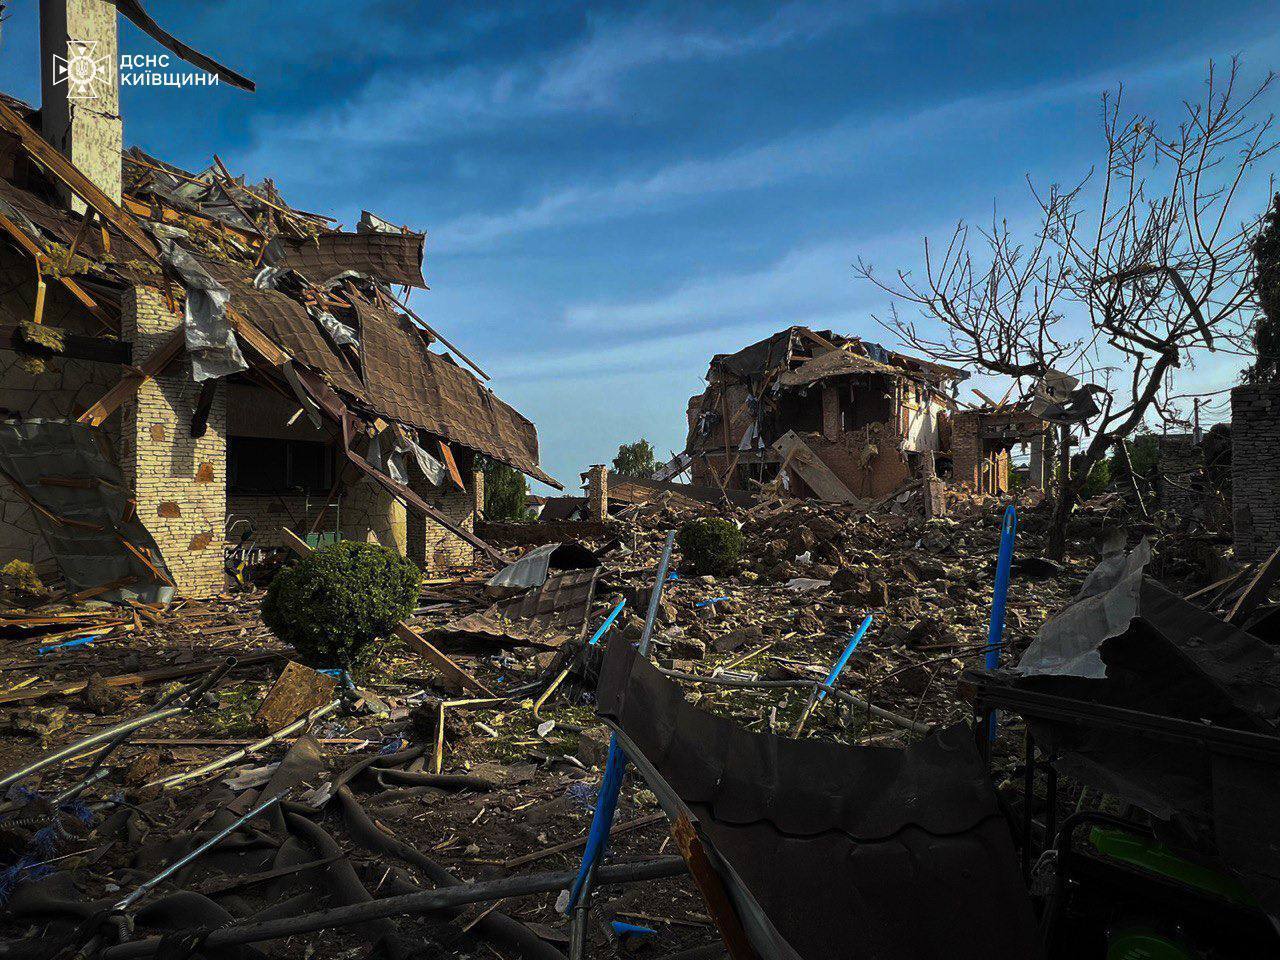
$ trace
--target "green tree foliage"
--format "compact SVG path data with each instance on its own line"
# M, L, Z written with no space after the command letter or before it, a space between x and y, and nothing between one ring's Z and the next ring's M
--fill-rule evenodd
M1157 436L1152 433L1139 433L1125 442L1135 474L1147 481L1153 481L1156 474L1158 457L1157 446ZM1122 475L1123 469L1118 459L1118 455L1113 447L1109 460L1109 477L1118 477Z
M526 520L529 516L527 479L518 470L491 459L485 459L483 466L484 484L484 515L487 520L498 522L509 522Z
M708 574L717 575L725 573L732 569L740 559L745 545L745 540L740 530L732 522L718 518L692 520L682 526L677 535L677 543L682 554L684 568L689 574L696 575Z
M321 547L283 569L270 584L261 610L265 624L282 640L295 648L302 660L318 668L352 668L368 661L377 649L377 641L390 633L396 623L411 614L419 596L420 572L413 562L384 546L353 541L342 541Z
M634 443L620 445L617 455L613 461L613 472L622 476L642 478L650 478L658 466L653 446L646 439L642 438Z
M1083 499L1088 499L1099 495L1105 491L1111 480L1111 471L1109 459L1101 459L1094 464L1085 482L1081 488L1079 496Z
M1263 226L1251 244L1255 265L1253 289L1259 307L1253 338L1256 361L1242 372L1242 379L1248 383L1270 383L1280 379L1280 194L1277 194L1263 222Z

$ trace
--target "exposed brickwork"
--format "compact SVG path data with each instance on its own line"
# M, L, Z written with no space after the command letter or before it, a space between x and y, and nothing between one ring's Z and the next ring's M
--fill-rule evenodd
M415 511L410 511L408 517L408 546L407 555L428 572L472 565L475 561L475 548L440 525L423 517ZM474 531L477 475L463 472L469 480L468 489L460 491L451 485L436 487L428 482L413 469L409 486L419 496L463 529Z
M608 512L608 480L609 470L607 466L598 464L591 466L586 475L585 487L588 499L588 513L590 520L601 521L607 518Z
M124 477L135 493L139 514L158 544L180 593L197 597L218 592L224 587L224 544L226 504L226 390L219 388L209 411L207 432L200 439L190 437L190 424L201 386L192 380L189 363L181 358L161 377L145 382L121 411L120 463ZM135 357L141 359L150 355L182 322L180 315L170 311L162 295L149 287L135 287L124 293L122 312L122 335L134 343ZM209 478L207 483L198 479L202 469ZM176 514L168 505L177 505Z
M1280 397L1280 385L1264 386L1241 386L1232 390L1232 518L1236 554L1240 559L1257 560L1265 558L1280 542Z

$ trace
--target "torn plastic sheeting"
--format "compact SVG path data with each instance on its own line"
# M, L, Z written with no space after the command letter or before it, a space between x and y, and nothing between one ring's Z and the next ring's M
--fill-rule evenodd
M376 468L382 470L398 483L407 484L409 480L405 455L411 455L426 479L435 486L443 485L448 476L447 469L443 463L432 456L404 431L400 431L396 436L394 431L386 430L372 437L368 451L368 460ZM383 452L383 437L392 435L388 451Z
M308 307L308 313L317 320L338 346L349 345L359 349L359 340L354 329L338 320L330 313L315 307Z
M1106 668L1098 649L1104 641L1125 632L1139 611L1139 598L1145 567L1151 560L1151 545L1145 538L1130 554L1117 553L1107 557L1091 572L1072 603L1042 626L1036 638L1027 648L1014 670L1024 676L1047 674L1099 679L1106 677Z
M151 570L123 544L128 543L147 554L156 568L168 576L159 548L134 511L121 472L101 453L98 428L70 421L33 419L21 421L0 421L0 466L47 514L33 508L36 522L72 593L133 577L136 584L101 594L99 598L107 601L132 597L148 603L168 602L173 596L173 586L159 581ZM83 481L76 485L39 483L47 477Z
M529 588L540 587L546 582L551 571L590 569L602 565L595 553L575 540L539 546L501 570L488 581L485 592L492 597L509 597Z
M193 379L197 382L225 377L249 369L228 320L226 311L230 296L228 290L216 280L183 248L171 239L157 237L163 261L178 274L185 291L184 326L187 352L191 360Z

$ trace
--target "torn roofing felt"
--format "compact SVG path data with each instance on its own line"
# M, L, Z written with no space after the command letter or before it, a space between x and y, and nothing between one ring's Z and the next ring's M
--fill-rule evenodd
M709 714L687 703L681 691L616 632L609 644L598 687L598 713L619 732L619 741L670 815L693 815L702 837L720 860L719 868L754 948L764 960L826 960L830 958L948 960L1025 960L1039 956L1030 901L1019 875L1009 830L1000 812L970 730L962 725L933 734L905 749L847 746L819 740L794 740L746 731L731 720Z
M97 428L66 421L32 419L20 421L0 419L0 482L9 482L32 507L38 526L65 579L68 589L73 593L110 583L131 581L114 590L99 595L99 599L112 600L128 596L148 602L166 602L172 595L172 582L157 545L137 517L120 470L102 454Z
M426 284L421 268L426 235L420 233L376 232L326 232L307 239L278 238L271 243L266 258L272 265L294 269L315 283L321 283L350 270L390 283L425 288Z
M395 419L493 457L543 481L549 479L538 467L537 435L533 424L483 386L475 377L444 356L430 351L422 333L406 318L357 301L365 389L370 405Z

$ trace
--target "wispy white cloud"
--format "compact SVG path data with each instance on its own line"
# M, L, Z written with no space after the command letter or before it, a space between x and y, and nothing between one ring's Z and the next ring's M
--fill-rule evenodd
M434 232L436 250L444 252L474 249L526 232L663 211L684 203L703 202L728 193L745 192L806 177L847 173L860 159L897 150L926 136L937 141L950 130L1008 123L1020 113L1097 96L1124 75L1131 92L1175 79L1185 79L1204 69L1204 58L1198 55L1179 59L1167 59L1124 74L1111 70L1064 80L958 98L901 115L850 117L823 129L792 132L771 141L710 157L675 161L651 173L592 184L575 183L550 190L534 202L505 211L471 214L440 225Z
M331 103L296 117L275 117L258 125L257 138L262 155L334 142L362 145L426 147L443 139L551 117L637 109L640 102L626 95L627 80L646 68L698 61L723 61L763 51L801 45L845 25L942 6L954 0L878 0L860 5L824 0L797 0L782 7L764 20L744 27L739 16L719 15L713 6L677 17L642 7L627 17L594 17L584 37L566 48L518 60L482 65L467 64L436 75L419 67L410 70L398 62L374 74L338 107Z

